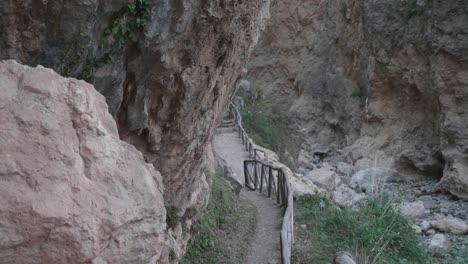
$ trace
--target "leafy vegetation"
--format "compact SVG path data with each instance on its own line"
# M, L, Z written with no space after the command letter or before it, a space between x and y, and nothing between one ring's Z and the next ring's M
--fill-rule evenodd
M299 235L303 240L296 249L295 263L329 263L337 252L343 250L349 251L357 256L359 263L430 263L430 256L421 245L417 236L408 221L391 207L391 200L380 198L361 204L359 210L353 210L349 208L341 208L328 199L320 196L308 196L295 201L295 208L297 225L306 225L306 229L297 229L303 234Z
M131 34L144 27L149 19L150 13L150 7L149 0L133 0L133 2L129 3L113 14L111 21L110 32L114 40L112 47L111 53L112 55L116 54L120 51L127 40Z
M178 215L179 211L178 207L170 206L168 207L166 207L166 222L169 228L174 228L180 220Z
M229 216L233 214L232 208L236 202L237 197L230 189L226 187L221 174L217 173L211 177L212 181L210 200L208 204L202 219L193 226L192 231L192 237L186 254L180 263L184 264L193 263L198 263L196 260L201 258L203 254L210 251L213 252L219 251L218 235L221 230L227 230L232 228L233 223L229 221Z
M112 36L111 48L110 51L100 58L94 58L87 63L79 77L84 80L91 83L94 81L96 69L100 66L111 61L112 57L120 53L124 45L131 35L144 28L150 17L150 7L149 0L133 0L133 1L123 6L116 12L112 14L109 28L105 32L106 35Z
M247 104L247 106L243 109L241 114L242 116L243 125L256 144L280 153L284 152L286 147L289 129L287 125L287 117L283 113L278 106Z

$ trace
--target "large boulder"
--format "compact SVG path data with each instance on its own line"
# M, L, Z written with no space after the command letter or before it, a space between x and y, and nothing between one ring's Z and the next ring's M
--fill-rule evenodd
M120 140L115 123L108 111L105 99L91 85L81 81L63 78L51 70L39 66L35 68L23 66L13 61L1 61L0 66L0 122L2 126L0 133L0 263L167 263L171 251L166 240L166 211L164 206L161 174L150 164L146 163L141 153L132 146Z

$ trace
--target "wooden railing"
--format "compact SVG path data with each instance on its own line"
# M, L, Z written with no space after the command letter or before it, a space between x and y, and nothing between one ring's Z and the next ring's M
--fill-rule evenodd
M244 160L244 170L245 186L254 191L258 190L261 194L266 188L266 194L270 197L275 193L277 203L284 208L282 228L280 234L281 252L282 264L291 264L291 259L294 240L294 227L293 194L288 179L292 172L284 166L272 166L274 162L269 159L265 151L255 148L253 141L248 135L242 124L242 118L239 109L231 102L229 108L230 115L234 118L236 126L238 130L238 135L249 154L250 160Z

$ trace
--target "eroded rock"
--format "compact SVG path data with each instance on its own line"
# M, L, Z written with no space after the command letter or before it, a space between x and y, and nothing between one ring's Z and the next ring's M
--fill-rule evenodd
M383 185L390 180L395 178L396 171L388 168L368 168L370 169L361 170L355 173L352 177L350 182L350 186L355 189L369 193L373 193L378 192L383 189Z
M433 253L439 253L450 248L451 244L450 242L445 235L441 234L435 234L431 239L429 243L429 251Z
M361 201L365 199L366 199L366 195L362 193L357 193L352 189L347 186L348 185L340 184L336 189L333 194L333 200L337 203L344 206L353 207Z
M464 220L452 217L445 217L447 218L442 218L434 220L430 222L432 227L438 230L454 234L463 234L468 233L468 225Z
M334 171L328 167L321 167L323 168L316 169L308 172L305 176L305 177L309 179L315 184L320 187L325 189L330 192L334 191L336 187L336 180L337 176L335 171Z
M416 201L418 202L406 202L402 204L400 210L401 214L411 219L415 219L420 217L424 215L425 211L424 203L420 201Z
M81 81L63 78L51 70L42 67L32 68L10 61L1 61L0 66L0 121L2 125L0 134L0 263L168 263L170 247L166 237L166 210L164 206L162 177L151 164L146 163L141 153L132 146L120 140L115 122L108 112L105 100L91 85Z

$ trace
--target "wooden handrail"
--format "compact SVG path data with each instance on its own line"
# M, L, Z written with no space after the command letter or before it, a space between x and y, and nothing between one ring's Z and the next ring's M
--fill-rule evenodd
M288 179L291 172L285 167L276 167L272 166L266 152L255 147L253 140L249 137L242 124L242 117L238 108L231 102L229 106L229 112L234 118L238 131L238 135L249 154L249 158L253 160L244 160L244 170L245 186L253 191L258 190L262 193L264 184L266 188L268 197L272 197L272 192L275 191L277 203L284 207L282 228L280 233L281 253L282 264L290 264L294 240L294 220L293 193ZM258 154L263 153L263 158Z

